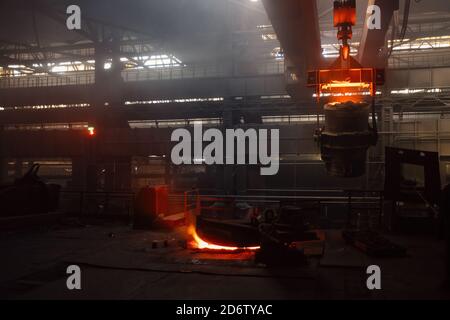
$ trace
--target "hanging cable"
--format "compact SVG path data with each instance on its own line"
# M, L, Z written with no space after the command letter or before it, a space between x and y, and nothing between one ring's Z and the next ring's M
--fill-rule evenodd
M411 0L406 0L405 3L403 18L402 27L400 34L400 43L402 43L405 37L408 25L409 20L409 16L411 4Z
M403 42L405 38L409 22L409 17L411 5L411 0L405 0L405 4L404 8L402 25L399 36L399 44L397 45L402 45ZM394 45L395 37L397 33L397 25L395 17L393 20L392 30L391 41L391 46L388 52L387 57L390 58L394 49ZM415 0L416 4L422 0Z

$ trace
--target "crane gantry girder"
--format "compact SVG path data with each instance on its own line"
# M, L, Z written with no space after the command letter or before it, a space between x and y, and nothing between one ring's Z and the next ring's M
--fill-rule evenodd
M306 70L318 68L322 59L322 55L320 33L316 0L304 0L300 1L296 0L262 0L264 6L279 40L286 58L296 68L298 73L304 72L298 76L304 77Z
M300 1L294 0L262 0L267 13L279 40L288 62L296 68L298 73L307 70L317 69L322 65L326 63L322 56L319 19L316 0L304 0ZM379 68L384 67L387 62L387 57L381 53L386 44L386 38L392 19L394 10L398 10L398 0L369 0L367 5L376 5L380 7L381 11L381 29L369 29L366 22L362 24L364 26L357 59L363 66ZM304 74L297 74L303 79Z
M364 25L357 58L361 65L374 68L382 68L386 66L387 62L387 56L383 50L386 44L386 38L393 16L394 11L398 10L399 2L398 0L369 0L368 6L377 5L381 10L381 29L369 29L367 23L364 23ZM366 13L369 15L372 13Z

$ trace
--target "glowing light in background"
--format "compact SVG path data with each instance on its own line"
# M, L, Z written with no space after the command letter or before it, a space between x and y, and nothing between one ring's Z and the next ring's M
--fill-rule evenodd
M90 126L87 128L89 136L95 136L95 127L91 126Z

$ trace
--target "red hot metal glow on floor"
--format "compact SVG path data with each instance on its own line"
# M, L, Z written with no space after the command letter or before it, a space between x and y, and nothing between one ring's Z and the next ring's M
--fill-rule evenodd
M188 231L188 232L190 236L191 234L192 238L191 244L193 248L199 249L223 251L253 251L258 250L261 248L259 246L249 247L243 247L225 246L209 243L199 237L195 229L195 227L190 227Z

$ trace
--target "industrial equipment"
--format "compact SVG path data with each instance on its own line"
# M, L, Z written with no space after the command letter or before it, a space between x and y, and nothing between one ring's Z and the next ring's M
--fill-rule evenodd
M137 195L135 200L134 209L134 221L133 225L134 229L151 229L154 225L155 221L159 216L167 213L168 209L168 188L165 184L160 186L142 188Z
M13 184L0 186L0 212L2 216L15 216L41 214L57 211L61 186L54 184L46 184L38 175L40 164L34 164L27 172L24 176L16 180Z
M375 257L404 257L407 253L407 249L404 247L395 243L384 237L377 232L372 231L368 230L364 231L356 230L344 230L342 234L343 237L346 242L370 256Z
M409 230L407 231L419 230L423 231L427 229L432 232L435 232L435 226L438 216L438 209L441 199L441 181L439 153L435 152L416 150L412 150L400 148L386 147L385 152L385 198L392 203L392 209L390 221L390 226L392 230Z
M375 98L377 91L377 86L384 84L384 69L362 67L350 54L350 47L349 42L352 38L352 28L356 22L356 0L335 0L334 5L334 25L338 30L337 37L342 43L339 56L328 68L308 72L307 85L315 88L315 95L319 104L322 97L329 97L329 103L325 105L325 126L317 131L317 135L321 148L322 158L330 175L342 177L358 177L365 173L366 152L371 145L376 145L378 137L375 109ZM372 96L372 111L363 97ZM370 110L372 114L372 126L369 125Z

